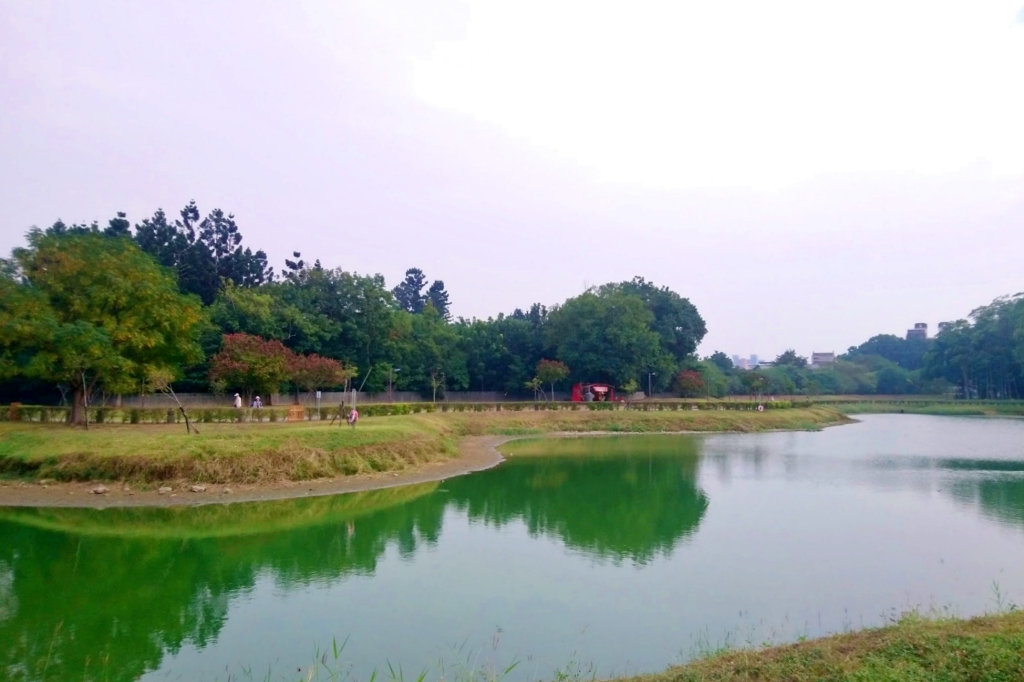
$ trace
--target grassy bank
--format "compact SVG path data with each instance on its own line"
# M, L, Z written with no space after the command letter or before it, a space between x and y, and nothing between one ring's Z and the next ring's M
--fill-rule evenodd
M0 424L0 474L60 480L121 480L152 483L175 480L218 483L302 480L406 469L457 455L459 437L470 435L537 435L546 433L600 431L634 433L670 431L715 431L806 430L844 422L846 418L832 409L820 407L763 411L550 411L438 413L362 419L357 429L322 423L205 424L200 435L188 435L180 425L95 424L89 431L56 424L9 422Z
M200 435L190 435L177 425L96 425L87 430L60 425L9 423L0 425L0 472L13 475L69 481L76 480L119 480L156 483L161 481L184 480L205 483L255 483L274 480L299 480L399 470L455 455L458 449L450 428L412 418L366 420L356 429L323 423L233 424L205 424Z
M1016 402L974 401L901 401L897 402L873 401L840 403L831 406L846 414L890 413L934 415L939 416L1024 416L1024 403Z
M848 421L842 414L830 408L813 407L772 410L759 412L752 410L738 411L690 410L668 411L537 411L486 413L452 413L425 416L421 419L451 426L460 435L542 435L546 433L572 432L650 433L684 431L715 432L749 432L769 430L811 430Z
M1024 611L965 620L953 619L929 620L915 615L907 616L892 626L839 635L773 648L727 652L669 669L662 673L631 678L629 682L879 682L915 682L929 680L948 682L1004 682L1024 680Z

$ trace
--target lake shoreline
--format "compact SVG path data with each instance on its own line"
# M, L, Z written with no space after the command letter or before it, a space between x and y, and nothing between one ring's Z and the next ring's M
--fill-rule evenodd
M251 482L224 480L213 482L182 477L144 481L103 479L60 481L46 477L0 480L0 506L101 508L120 507L170 507L288 499L366 491L440 480L495 467L505 459L496 448L511 439L537 437L598 437L614 435L761 433L817 429L854 422L838 412L817 409L805 412L801 410L774 410L764 413L745 413L741 423L733 413L701 413L704 423L693 423L693 413L576 413L588 421L567 421L555 412L539 412L510 424L474 415L411 417L409 423L420 429L384 445L400 450L407 442L425 451L402 462L390 470L318 476L303 479L267 478ZM421 432L431 435L417 444L409 437ZM800 423L789 423L781 417L799 417ZM623 423L608 422L608 418L620 419L627 415ZM679 428L698 425L704 428Z
M131 484L117 483L102 484L107 491L100 494L91 492L101 485L95 482L48 482L44 484L21 482L0 481L0 506L35 507L63 507L86 508L191 506L281 500L377 490L400 486L443 480L492 468L505 460L496 448L516 436L470 436L461 440L457 457L425 464L408 470L355 475L343 478L249 484L201 484L203 491L191 492L194 484L174 482L168 484L173 490L163 493L156 489L138 489Z

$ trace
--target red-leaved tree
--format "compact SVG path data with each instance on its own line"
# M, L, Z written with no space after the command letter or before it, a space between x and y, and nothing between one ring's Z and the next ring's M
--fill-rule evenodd
M569 373L569 368L562 362L557 360L541 359L538 363L536 370L536 377L543 383L547 383L551 385L551 398L553 401L554 395L554 383L568 377Z
M700 395L705 386L705 382L700 372L693 370L684 370L677 375L676 382L677 386L683 397L696 397Z
M267 395L269 405L271 395L280 389L281 384L289 378L295 355L278 340L267 340L243 333L224 334L222 350L211 359L210 379L224 389L241 391L248 401L253 394Z
M357 373L354 366L346 367L339 361L314 354L304 356L300 355L293 356L290 372L291 379L298 388L309 392L325 388L343 385Z

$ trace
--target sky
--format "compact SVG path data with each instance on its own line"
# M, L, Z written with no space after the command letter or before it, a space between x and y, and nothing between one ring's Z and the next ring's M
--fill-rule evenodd
M879 333L902 334L915 323L959 319L997 296L1024 291L1024 0L731 3L575 0L393 0L233 0L176 2L0 0L0 254L22 243L26 229L55 222L105 222L119 210L137 223L161 207L174 216L192 198L204 213L216 207L234 213L248 246L265 250L278 271L294 250L327 266L383 275L392 287L410 266L446 283L455 316L484 318L538 302L555 305L593 285L640 276L678 292L696 304L710 330L699 351L772 357L786 349L841 352Z

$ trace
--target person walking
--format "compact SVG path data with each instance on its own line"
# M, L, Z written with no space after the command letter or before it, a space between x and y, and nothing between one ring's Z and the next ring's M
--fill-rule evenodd
M239 393L234 393L234 399L233 403L235 409L241 409L242 405L242 400Z
M349 411L348 418L348 422L351 428L355 428L359 418L359 414L357 409L353 408Z

